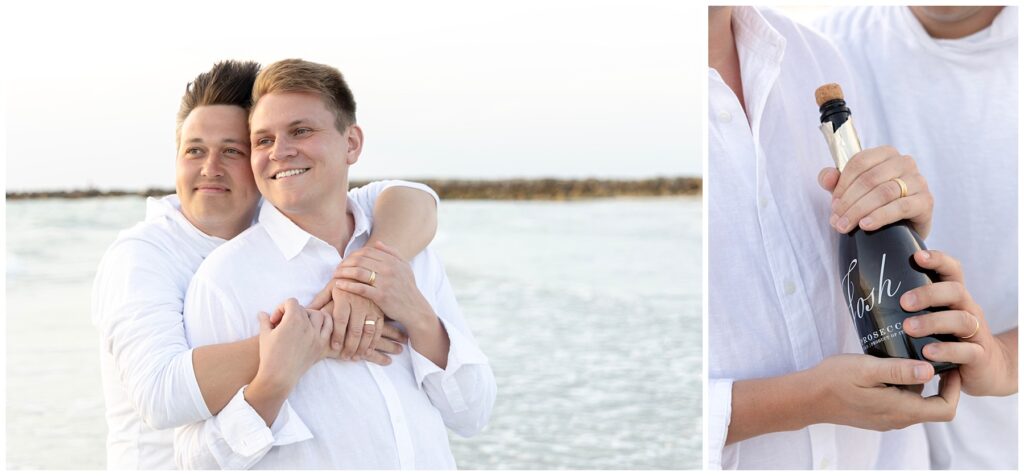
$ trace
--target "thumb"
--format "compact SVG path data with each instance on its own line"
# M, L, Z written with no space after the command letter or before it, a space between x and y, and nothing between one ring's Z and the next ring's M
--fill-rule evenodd
M272 327L270 321L270 317L267 313L263 312L259 312L258 316L260 333L262 334L268 332L272 330Z
M875 384L880 383L895 385L914 385L928 382L934 375L934 369L930 363L915 360L894 358L880 358L873 359L874 365L870 372Z
M840 175L838 169L831 167L826 167L819 172L818 177L819 186L821 186L826 192L833 192L838 183Z
M280 323L283 318L284 314L284 308L283 304L276 308L272 315L269 316L269 321L272 327L276 327Z

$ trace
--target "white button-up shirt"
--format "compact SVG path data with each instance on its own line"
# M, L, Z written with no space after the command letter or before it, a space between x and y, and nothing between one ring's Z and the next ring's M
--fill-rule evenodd
M173 195L160 199L148 198L145 221L121 232L102 258L94 283L91 319L99 332L101 368L108 428L107 465L108 469L175 469L172 428L188 423L202 421L211 416L195 379L191 351L185 337L182 314L186 291L195 271L206 257L225 240L202 233L182 215L177 197ZM427 186L405 182L389 181L372 183L349 192L349 200L371 210L378 195L386 188L397 185L408 186L434 194ZM240 413L230 405L223 411L229 414Z
M782 375L814 367L826 357L841 353L862 353L840 292L837 251L838 234L828 225L831 197L816 184L818 171L833 164L821 133L813 91L827 81L843 85L856 121L869 119L858 113L857 89L835 49L817 34L776 13L748 7L734 7L732 23L739 57L746 112L715 69L709 71L708 236L709 385L708 390L708 467L736 469L849 469L890 465L903 468L927 467L927 451L882 452L882 433L839 425L817 424L796 431L769 433L726 446L734 381ZM894 436L892 444L925 450L923 430L918 426Z
M176 435L176 451L181 468L230 468L453 469L456 465L449 448L446 426L464 437L480 431L489 419L496 392L495 377L462 317L440 260L429 248L410 261L418 288L442 321L450 340L447 368L441 369L408 345L388 366L328 359L317 362L302 376L270 429L238 392L233 402L243 407L235 416L248 416L247 424L225 425L220 416L180 428ZM307 303L331 277L342 258L335 248L301 229L267 202L260 209L259 223L212 253L197 271L187 294L184 317L189 343L194 346L233 341L259 334L258 311L270 311L290 296ZM355 224L345 255L363 246L372 228L372 218L359 202L347 202Z
M853 72L862 76L862 92L878 120L858 126L914 158L935 198L932 232L927 240L928 247L950 253L961 261L968 289L983 309L994 334L1018 327L1017 260L1018 245L1017 212L1018 188L1018 8L1006 6L989 27L961 39L932 39L907 6L875 6L838 9L817 23L843 53ZM951 423L926 423L933 469L1017 469L1017 395L999 398L963 395L959 402L956 418Z

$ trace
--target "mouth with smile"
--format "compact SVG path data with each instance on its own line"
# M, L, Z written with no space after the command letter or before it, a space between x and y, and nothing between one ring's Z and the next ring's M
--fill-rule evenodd
M203 184L199 185L192 190L195 192L201 193L220 194L230 192L230 189L225 186L221 185L211 184Z
M278 180L296 176L303 174L311 168L294 168L280 171L269 177L274 180Z

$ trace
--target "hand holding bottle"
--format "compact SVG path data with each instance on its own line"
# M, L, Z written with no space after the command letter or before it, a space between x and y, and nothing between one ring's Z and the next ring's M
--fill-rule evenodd
M915 252L914 261L922 267L936 272L942 281L917 288L903 295L900 301L902 308L911 312L937 307L948 307L949 310L907 318L902 326L909 336L918 337L935 334L950 334L959 338L961 342L941 342L928 344L923 349L925 357L931 360L958 363L965 393L976 396L1006 396L1017 392L1016 332L1004 339L992 334L981 308L973 299L965 287L962 270L959 262L947 254L932 250Z
M734 381L732 389L731 415L726 444L730 444L767 433L797 430L817 423L829 423L881 431L903 428L916 423L949 421L954 418L961 388L960 374L954 369L941 374L939 394L927 397L920 395L921 386L935 376L933 367L926 363L910 359L884 358L858 354L841 354L827 357L814 367L801 371L773 377Z
M827 167L820 172L818 178L820 185L833 196L830 224L840 232L847 233L857 226L866 231L871 231L906 218L922 238L926 238L930 230L934 200L924 177L920 174L913 158L907 155L902 155L893 147L884 146L863 150L853 156L841 173L835 167Z

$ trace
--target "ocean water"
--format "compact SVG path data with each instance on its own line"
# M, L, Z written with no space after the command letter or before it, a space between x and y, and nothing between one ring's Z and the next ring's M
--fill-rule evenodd
M701 203L699 198L550 201L452 201L441 203L439 233L433 245L441 256L467 320L493 368L498 383L498 396L489 427L472 439L451 435L453 453L461 469L684 469L701 467ZM7 462L8 469L103 469L105 427L98 361L97 336L89 317L91 283L97 263L118 230L140 220L145 210L141 197L18 201L7 203L7 405L6 412Z

